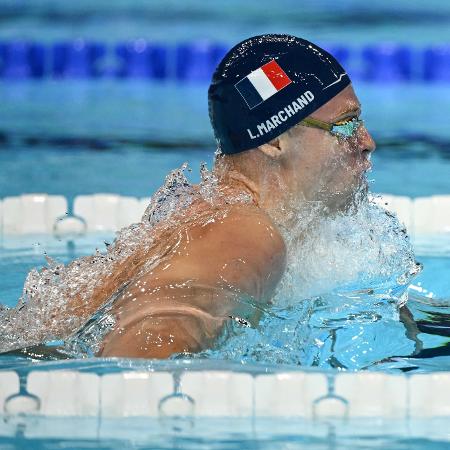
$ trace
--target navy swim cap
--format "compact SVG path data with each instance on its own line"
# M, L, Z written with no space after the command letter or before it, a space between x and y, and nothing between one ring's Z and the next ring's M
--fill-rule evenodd
M231 154L247 150L268 142L298 123L327 102L350 84L350 79L336 59L324 50L308 41L290 35L268 34L250 38L238 44L230 50L216 68L208 93L209 115L217 142L222 153Z

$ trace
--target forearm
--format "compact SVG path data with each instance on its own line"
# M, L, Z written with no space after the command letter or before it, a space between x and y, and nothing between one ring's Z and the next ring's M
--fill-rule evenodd
M247 295L218 286L216 287L199 284L190 280L182 282L172 281L167 283L160 279L157 284L148 277L135 281L123 292L114 304L110 312L115 319L115 324L112 330L105 338L99 356L124 356L166 358L174 353L189 352L196 352L212 347L222 331L224 323L232 317L241 317L256 326L259 311L253 306L254 300Z
M117 328L106 337L98 356L121 356L143 358L166 358L176 353L192 353L200 351L213 345L215 340L221 332L224 320L203 314L175 312L171 314L166 312L143 318L126 329Z

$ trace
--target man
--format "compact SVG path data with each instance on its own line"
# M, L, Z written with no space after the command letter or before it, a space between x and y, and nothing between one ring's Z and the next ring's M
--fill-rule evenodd
M152 357L163 358L179 352L195 352L213 345L227 320L240 320L256 325L258 317L257 309L250 306L269 302L285 270L286 246L280 230L288 235L297 217L295 207L305 202L320 202L323 211L329 214L347 209L364 182L364 172L370 168L369 155L375 148L374 142L360 120L361 108L347 75L337 61L325 51L307 41L288 35L266 35L248 39L234 47L224 58L216 70L209 91L210 117L221 154L216 158L215 175L222 191L232 198L234 192L244 192L251 198L249 202L222 207L228 211L219 220L190 222L172 236L171 248L153 269L136 278L111 309L116 321L114 329L106 335L98 355L105 356ZM211 205L194 203L183 214L188 216L200 208L207 215Z
M364 172L370 168L369 154L376 148L374 142L360 119L361 108L346 72L330 54L310 42L289 35L265 35L247 39L231 49L216 69L209 91L209 112L219 150L211 180L188 192L194 200L184 203L179 199L172 214L166 216L158 209L165 201L156 199L144 219L155 221L150 233L151 246L143 242L126 258L111 266L89 289L77 288L76 293L69 295L69 313L85 321L110 298L108 317L113 320L97 350L99 356L165 358L175 353L199 351L212 346L228 321L235 320L249 326L256 326L262 309L270 302L286 269L287 242L301 217L302 204L319 204L319 214L334 214L352 206L357 192L365 189ZM82 291L89 292L89 300L80 300ZM121 247L120 240L114 244L116 255ZM54 335L65 334L55 329Z

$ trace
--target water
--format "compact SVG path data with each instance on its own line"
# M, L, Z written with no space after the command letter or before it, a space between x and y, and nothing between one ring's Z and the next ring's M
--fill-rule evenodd
M214 145L207 120L205 87L103 82L96 83L72 82L68 85L44 81L36 91L31 84L17 84L6 90L5 101L9 114L1 119L5 145L0 157L4 170L0 176L0 195L15 195L28 191L41 191L65 195L70 199L77 195L103 191L145 197L156 191L169 171L187 160L194 171L185 171L186 180L178 180L189 191L188 181L197 182L201 179L197 168L202 160L211 161ZM274 359L286 363L354 368L374 367L377 362L393 356L408 357L416 351L417 342L404 338L404 326L399 320L398 303L403 301L401 291L391 303L389 290L395 286L395 278L403 275L397 269L403 265L406 273L412 257L398 260L398 268L389 272L389 261L395 261L395 244L407 245L398 227L378 217L379 228L371 235L360 231L378 215L366 209L359 221L348 217L338 221L321 224L321 232L309 241L309 246L290 260L291 271L295 269L294 284L316 282L321 278L331 282L320 291L285 293L281 305L276 305L274 315L282 316L288 332L280 334L279 325L270 327L271 315L263 324L268 334L261 336L258 332L247 341L255 344L263 339L267 345L255 355L251 352L245 357L270 362L270 348ZM432 92L437 100L433 107L444 109L450 92L440 87L411 85L406 98L400 90L361 85L357 90L362 102L366 122L378 137L379 147L373 156L374 172L369 174L372 189L393 194L418 196L450 192L448 148L448 130L442 118L423 121L423 110L419 107ZM366 333L359 339L361 350L356 359L336 362L332 357L344 348L339 346L360 334L356 324L367 311ZM393 349L383 341L375 349L362 347L380 331L380 327L401 343ZM349 315L344 312L349 290L367 290ZM379 294L376 277L392 278L392 285L384 285L385 302L378 305L374 299ZM230 333L239 335L241 343L256 331L233 322ZM233 348L234 339L220 353L234 359L243 359L244 348ZM11 281L6 276L3 281L7 298L2 301L11 307L22 293L16 289L15 297L9 297ZM164 204L169 208L154 224L171 214L179 192L171 201L167 192L163 192ZM48 254L65 263L76 256L78 242L70 257L48 249ZM286 299L309 299L290 312ZM436 287L446 278L443 274L427 286L436 296ZM353 230L352 240L338 239L348 228ZM337 311L332 306L341 303L341 314L335 321L329 320ZM373 280L358 279L358 270L371 274ZM341 292L332 291L338 285L348 283L355 283ZM283 344L296 335L295 351ZM64 105L65 115L56 114L56 104ZM361 242L376 242L371 253ZM312 329L299 330L298 323L309 323ZM18 278L16 286L21 284L27 273L24 269ZM346 334L339 330L339 322L346 322ZM29 122L23 120L25 108L29 110ZM82 324L79 320L71 325L73 331ZM94 246L87 246L85 255L93 251ZM35 254L42 254L42 247L35 247ZM6 255L14 258L18 255L6 250ZM96 247L104 249L103 242L99 241ZM324 292L332 292L328 297L319 296ZM307 261L301 268L296 261ZM445 299L449 291L444 289L442 295ZM158 115L152 112L158 103ZM441 272L446 271L444 257ZM445 345L442 339L436 347ZM382 99L383 109L377 108ZM379 316L387 321L380 324ZM407 127L402 121L407 116ZM337 264L340 258L345 264Z
M38 191L65 195L71 199L78 195L104 191L147 198L161 185L167 172L187 160L195 170L203 160L211 161L214 146L206 114L206 86L179 86L126 83L45 82L41 83L1 83L0 94L4 113L0 118L0 197ZM106 1L66 3L50 0L32 3L3 2L1 39L33 39L41 43L83 37L111 43L141 36L167 43L191 39L214 39L234 43L255 33L290 32L312 40L351 45L387 41L421 45L449 41L448 6L437 0L431 2L405 1L395 3L377 0L366 5L350 0L340 3L337 15L335 2L297 6L287 0L277 6L273 2L242 6L242 2L212 3L193 1L188 7L177 2L152 2L148 5ZM85 419L80 421L45 418L39 422L20 423L9 437L2 437L1 445L13 448L63 447L160 448L343 448L448 449L447 421L370 423L306 424L287 420L253 421L198 421L186 431L164 428L164 423L134 420L111 422ZM292 324L306 316L314 328L309 345L311 353L300 354L297 362L327 366L333 338L341 356L335 367L369 364L369 370L427 372L449 369L447 325L450 287L448 273L450 265L448 237L435 237L426 242L415 242L416 257L425 267L414 279L407 304L421 332L405 337L405 326L399 321L398 303L385 298L378 305L371 294L359 293L360 300L336 294L311 300L311 309L288 312ZM450 193L449 129L447 122L450 94L447 85L365 85L357 83L356 90L362 101L364 118L379 144L374 156L373 191L416 196ZM65 265L77 257L93 254L96 248L104 250L104 240L111 242L114 235L90 235L67 242L50 237L2 238L0 250L0 301L12 307L17 303L28 270L45 265L44 251ZM11 355L0 356L0 368L64 368L86 370L86 366L99 373L148 367L120 359L115 363L98 360L49 361L49 356ZM377 365L372 362L383 355L364 354L365 343L376 337L387 358ZM357 345L348 353L344 344L356 336ZM350 303L355 307L353 318L344 306ZM234 324L237 333L252 331ZM363 323L364 333L359 334L358 321ZM194 169L193 182L201 179ZM341 323L325 323L331 317ZM60 428L71 431L57 435ZM285 342L276 343L281 350Z
M262 317L258 326L250 326L245 317L229 321L215 347L192 357L209 358L261 364L286 364L346 369L409 368L409 363L400 364L397 358L419 358L436 355L439 347L446 357L445 317L448 300L442 300L437 310L419 283L412 306L408 303L408 284L422 267L416 262L409 238L395 217L369 201L363 195L356 209L333 217L319 219L317 208L299 210L300 230L291 230L285 237L288 249L287 271L270 307L261 307ZM228 191L223 198L215 177L203 166L201 189L194 188L185 177L186 165L167 177L165 185L155 193L141 223L122 229L112 245L108 243L106 250L65 265L46 256L47 266L38 272L34 268L28 276L17 308L3 312L1 345L4 352L63 338L66 344L60 349L69 357L93 356L98 351L101 340L116 326L117 317L109 311L131 279L137 279L136 271L127 275L112 287L107 296L96 297L94 289L98 281L108 277L129 259L140 255L152 255L137 273L145 273L158 265L159 252L154 250L157 236L164 236L165 231L182 226L177 211L187 210L198 201L213 205L223 215L225 203L248 203L248 198L239 194L233 198ZM205 219L198 212L188 223L202 223ZM72 306L69 300L75 296L82 306ZM420 320L419 327L411 318L415 313ZM442 330L432 324L440 321L444 324ZM418 336L424 332L432 337ZM443 367L440 359L436 367ZM205 220L211 221L211 212ZM14 298L5 303L14 304ZM104 304L97 314L91 315Z
M53 437L43 441L40 421L24 420L25 435L3 438L4 445L12 448L31 449L40 448L44 442L54 448L68 448L96 448L121 449L125 448L142 449L229 449L229 450L246 448L253 449L308 449L318 450L329 449L344 450L349 448L359 450L388 448L394 450L419 450L423 449L442 450L448 448L447 435L442 431L446 425L444 419L412 422L410 430L397 420L385 421L362 420L347 424L328 422L312 423L296 419L264 419L253 422L244 419L198 419L194 422L167 423L155 420L130 418L117 420L103 420L98 433L94 432L98 427L97 419L60 419L45 419ZM70 433L70 438L65 439L59 429L67 430L69 421L79 433Z
M305 3L300 7L291 0L284 0L276 4L266 0L257 4L249 3L244 5L237 0L207 4L199 0L192 0L186 5L175 1L167 2L159 0L143 3L138 3L127 0L116 1L113 5L105 0L100 0L93 4L87 0L80 1L75 4L68 4L53 0L26 3L26 7L10 0L5 0L1 6L6 20L0 34L2 39L21 38L48 40L60 40L94 36L101 41L113 41L143 36L164 42L177 42L188 39L210 39L212 35L217 39L237 42L251 35L281 32L302 36L314 41L374 42L381 41L418 43L429 42L445 42L450 39L446 25L449 13L448 5L440 0L427 2L400 0L393 5L386 0L378 0L370 3L362 4L356 0L344 0L340 2L338 15L335 3L329 0L314 4ZM74 21L77 26L70 26Z
M193 169L191 180L198 183L198 167L203 160L211 165L215 147L207 111L206 85L181 85L102 81L95 82L71 81L64 82L42 81L36 88L36 83L0 83L0 92L5 113L0 117L0 197L28 192L45 192L72 197L99 192L109 192L148 198L162 184L167 173L187 161ZM447 175L450 170L450 134L446 119L449 110L450 90L447 85L417 85L410 82L407 91L395 86L371 85L357 82L355 88L363 107L363 117L378 146L373 156L374 168L370 178L374 180L371 190L395 195L426 196L450 192L450 180Z

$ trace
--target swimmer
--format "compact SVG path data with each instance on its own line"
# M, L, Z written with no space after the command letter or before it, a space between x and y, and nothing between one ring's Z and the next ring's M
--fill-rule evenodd
M200 195L201 185L193 189L191 204L178 206L169 220L156 220L151 232L153 244L138 246L131 255L94 283L89 301L82 301L75 295L68 300L68 309L85 321L109 301L114 324L105 335L98 349L97 356L113 357L166 358L177 353L194 353L213 346L228 320L251 326L257 326L261 308L269 304L286 269L286 238L299 219L299 204L320 204L320 214L332 215L354 206L356 193L366 190L365 172L371 167L370 156L376 146L361 118L361 106L346 72L333 56L313 43L293 36L272 34L249 38L230 50L217 67L208 91L209 115L219 148L213 172L216 200ZM152 220L152 211L146 211L145 220ZM64 329L54 333L64 334Z

